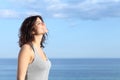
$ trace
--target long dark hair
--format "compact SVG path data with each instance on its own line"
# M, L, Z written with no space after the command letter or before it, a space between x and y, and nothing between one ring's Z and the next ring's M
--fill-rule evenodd
M24 44L29 43L31 43L34 39L34 34L32 34L32 33L34 29L34 25L37 18L40 18L41 21L44 22L41 16L40 15L36 15L34 16L30 16L25 19L22 24L19 31L19 45L21 48ZM40 46L40 47L44 48L44 45L42 44L44 44L46 39L47 33L45 33L45 35L44 33L41 41Z

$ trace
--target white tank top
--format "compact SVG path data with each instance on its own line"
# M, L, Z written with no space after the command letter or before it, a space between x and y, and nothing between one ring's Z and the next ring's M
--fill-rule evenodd
M40 57L37 51L33 45L31 45L31 46L34 51L34 61L30 64L28 66L27 73L26 71L26 76L25 80L48 80L50 68L51 68L51 63L49 59L47 57L47 60L45 61Z

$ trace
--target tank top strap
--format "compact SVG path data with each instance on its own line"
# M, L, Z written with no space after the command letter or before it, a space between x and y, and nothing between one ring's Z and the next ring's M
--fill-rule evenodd
M30 45L34 53L34 59L37 58L36 50L33 44L31 42Z
M30 45L31 47L34 52L35 55L35 49L32 43L30 43Z
M39 58L42 60L44 59L41 58L42 57L37 54L38 52L32 43L30 43L30 45L34 52L35 57ZM45 53L43 50L43 52L46 58L47 61L48 59L48 58Z

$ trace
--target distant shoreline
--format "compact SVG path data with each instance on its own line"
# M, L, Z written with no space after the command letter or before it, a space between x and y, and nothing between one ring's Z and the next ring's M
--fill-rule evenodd
M51 59L120 59L120 58L48 58ZM1 59L18 59L16 58L0 58Z

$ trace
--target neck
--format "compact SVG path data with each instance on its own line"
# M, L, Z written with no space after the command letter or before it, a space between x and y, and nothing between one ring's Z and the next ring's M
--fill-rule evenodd
M40 45L43 35L35 35L34 37L34 41L32 42L33 44L34 45L38 47L40 47Z

